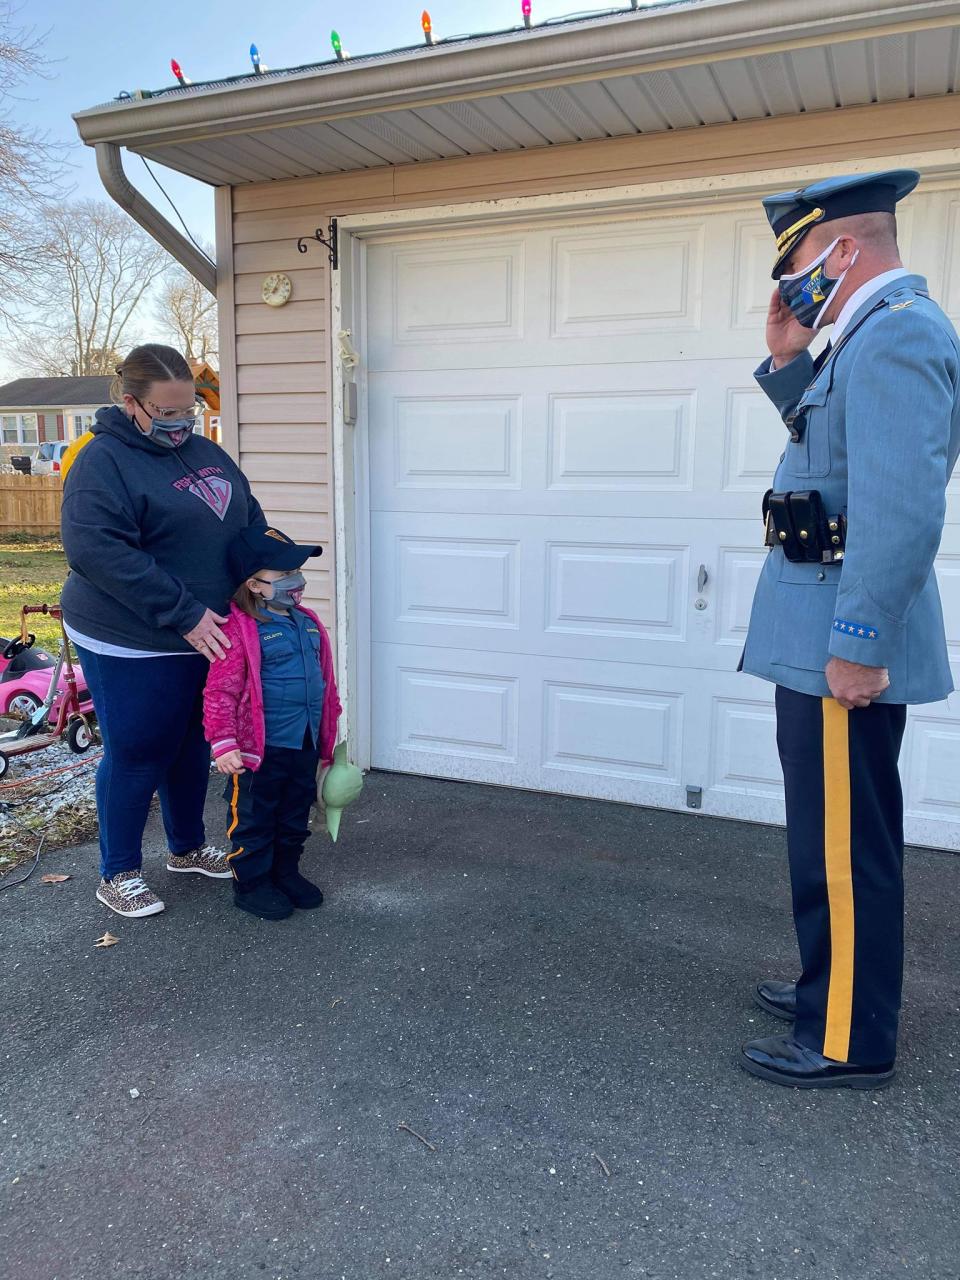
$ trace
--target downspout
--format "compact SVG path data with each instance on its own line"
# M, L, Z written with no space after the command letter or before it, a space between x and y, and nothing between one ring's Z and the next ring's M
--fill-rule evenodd
M216 297L217 289L216 267L148 201L132 186L123 168L120 146L109 142L98 142L95 146L98 171L104 188L114 201L137 222L178 262L212 294Z

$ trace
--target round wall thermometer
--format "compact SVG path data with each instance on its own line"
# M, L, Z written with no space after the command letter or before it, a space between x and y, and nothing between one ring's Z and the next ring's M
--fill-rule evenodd
M290 299L292 291L292 282L286 274L278 272L269 275L264 279L261 291L263 302L269 305L277 307L283 305Z

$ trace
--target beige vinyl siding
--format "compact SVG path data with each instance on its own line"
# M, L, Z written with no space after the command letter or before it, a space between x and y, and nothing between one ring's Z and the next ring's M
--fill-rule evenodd
M218 193L218 259L226 287L221 292L221 339L227 386L224 414L235 418L224 429L270 518L293 536L323 541L324 569L310 574L310 597L328 624L333 624L332 475L329 422L330 387L329 274L325 249L312 241L307 255L297 252L296 239L326 225L331 216L488 199L593 189L865 158L875 155L901 155L905 164L913 153L955 147L960 125L960 97L946 97L539 148L526 151L373 169L332 176L253 184ZM264 275L284 270L293 282L292 301L281 309L264 306L259 295ZM230 353L236 352L236 384L228 373Z

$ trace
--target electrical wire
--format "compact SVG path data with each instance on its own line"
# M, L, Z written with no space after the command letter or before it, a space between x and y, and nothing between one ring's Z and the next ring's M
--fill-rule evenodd
M167 201L177 218L185 233L196 248L211 265L216 267L216 263L197 241L189 229L176 205L156 175L145 157L141 156L143 164L149 174Z
M37 868L42 850L47 836L44 833L41 837L29 871L19 879L10 883L0 883L0 891L16 887L25 883L33 874Z

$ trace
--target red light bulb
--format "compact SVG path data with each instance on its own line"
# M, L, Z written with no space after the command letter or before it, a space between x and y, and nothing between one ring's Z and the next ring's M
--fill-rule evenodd
M522 0L521 7L522 14L525 27L529 28L531 25L531 8L532 10L531 0Z
M173 73L178 82L182 85L186 84L186 79L177 60L171 59L170 65Z

